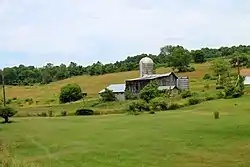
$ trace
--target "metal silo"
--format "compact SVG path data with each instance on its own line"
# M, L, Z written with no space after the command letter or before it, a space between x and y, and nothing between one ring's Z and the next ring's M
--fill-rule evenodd
M139 65L140 77L142 77L146 75L152 75L154 72L154 63L152 59L148 57L145 57L141 59Z

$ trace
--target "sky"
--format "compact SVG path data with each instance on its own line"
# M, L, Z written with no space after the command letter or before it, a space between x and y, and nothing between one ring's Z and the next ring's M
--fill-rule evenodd
M249 8L250 4L250 0L0 0L0 68L22 64L27 65L43 66L47 63L59 64L62 63L68 64L72 61L85 66L98 61L105 63L114 62L118 60L122 60L129 56L146 53L158 54L162 46L169 45L182 45L189 49L195 49L203 47L213 47L228 46L244 44L250 44L250 12Z

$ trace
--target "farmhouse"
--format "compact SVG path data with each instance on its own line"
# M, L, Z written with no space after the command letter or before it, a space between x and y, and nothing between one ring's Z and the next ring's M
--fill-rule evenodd
M246 85L250 85L250 69L243 69L240 71L240 75L245 77L244 85L245 84Z

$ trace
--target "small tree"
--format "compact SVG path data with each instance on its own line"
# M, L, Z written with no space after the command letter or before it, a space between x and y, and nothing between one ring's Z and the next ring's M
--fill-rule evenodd
M1 117L5 120L4 123L8 123L9 122L9 118L15 116L13 115L17 114L17 111L12 108L8 107L0 107L0 117Z
M109 90L110 89L105 88L105 91L100 94L100 95L102 99L102 101L106 102L111 101L115 101L116 100L115 93L114 95L113 91Z
M83 94L81 89L79 85L75 84L69 84L61 88L61 91L59 99L61 103L65 103L77 101L83 98Z
M160 94L160 90L159 92L158 87L155 81L153 81L151 82L141 90L140 94L140 98L144 100L148 103L149 103L151 99L155 99L154 98L159 96Z

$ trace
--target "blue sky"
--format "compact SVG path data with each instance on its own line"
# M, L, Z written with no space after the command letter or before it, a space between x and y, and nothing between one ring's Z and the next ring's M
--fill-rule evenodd
M67 64L72 61L85 65L91 64L99 60L104 63L111 62L124 59L125 57L143 53L149 53L158 54L160 47L170 44L180 44L190 49L204 47L215 47L245 44L250 44L250 12L249 8L250 4L249 0L90 0L0 0L0 67L12 66L21 64L30 65L41 66L49 62L56 64L64 63Z

